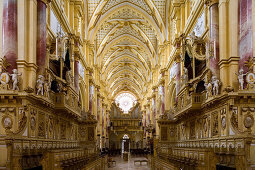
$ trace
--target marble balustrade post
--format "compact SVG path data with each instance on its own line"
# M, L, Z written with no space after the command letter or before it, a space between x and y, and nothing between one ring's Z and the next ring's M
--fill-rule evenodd
M43 0L38 0L37 3L37 37L36 60L37 58L36 63L38 67L38 74L40 75L44 75L47 61L46 63L46 37L47 33L46 14L46 10L47 6L45 1Z
M210 16L210 45L212 50L213 48L213 52L211 55L209 59L209 67L212 72L212 74L218 77L219 73L219 68L218 64L219 60L219 10L218 5L219 5L217 1L213 2L215 3L210 4L209 10Z
M7 61L10 65L7 69L8 73L12 73L12 70L17 68L17 64L16 62L18 57L17 55L18 51L17 40L17 0L3 0L3 21L2 25L3 29L2 28L3 44L2 48L3 52L3 56L1 57L5 56Z

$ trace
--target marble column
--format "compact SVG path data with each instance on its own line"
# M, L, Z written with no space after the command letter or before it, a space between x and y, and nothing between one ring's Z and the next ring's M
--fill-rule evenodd
M93 107L92 103L93 93L93 85L94 84L90 83L89 88L89 110L92 115L93 113Z
M219 12L218 3L214 3L209 6L210 17L210 45L212 50L213 48L213 52L211 55L209 59L209 67L212 72L213 75L218 76L219 74L219 68L218 64L219 60Z
M17 53L18 49L17 44L17 0L4 0L2 1L3 5L3 28L2 32L3 38L3 56L5 56L7 61L10 65L7 69L7 70L11 74L13 69L17 68L17 62L16 64L17 57Z
M43 0L38 0L37 3L37 46L36 57L37 61L36 63L38 67L38 74L40 75L44 75L46 66L46 37L47 33L46 18L46 10L47 6Z
M244 64L249 60L249 56L253 58L253 42L252 19L252 1L254 0L239 0L239 54L240 58L239 63L239 70L242 69L244 70L244 74L245 73L249 71L249 68Z
M175 69L176 73L176 95L178 95L179 89L180 91L181 79L181 66L180 57L178 56L177 55L175 61L176 59L176 71Z
M156 128L156 104L155 97L156 99L155 95L156 94L154 94L152 98L152 102L153 116L153 127ZM155 90L154 88L153 90L154 92L152 93L155 93Z
M163 83L161 86L160 84L161 93L160 91L161 99L161 114L164 114L165 112L165 87Z
M104 114L104 108L102 111L102 136L104 136L105 135L104 130L105 129L104 126L104 121L105 115L104 117L105 112Z
M77 92L78 92L79 88L79 60L77 59L75 59L74 66L74 85Z
M150 106L148 104L147 108L147 112L148 120L148 124L151 124L150 113Z
M100 95L98 89L97 90L97 122L98 120L97 129L97 133L100 133ZM102 109L103 111L103 106Z

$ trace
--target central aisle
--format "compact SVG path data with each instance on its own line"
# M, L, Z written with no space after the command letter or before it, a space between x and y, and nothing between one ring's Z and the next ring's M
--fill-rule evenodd
M143 157L130 157L129 161L125 161L120 157L113 157L113 160L116 161L116 166L108 168L105 169L110 170L150 170L149 165L148 167L147 163L142 163L142 164L141 166L139 162L137 162L135 164L134 166L134 162L136 160L147 160L147 158Z

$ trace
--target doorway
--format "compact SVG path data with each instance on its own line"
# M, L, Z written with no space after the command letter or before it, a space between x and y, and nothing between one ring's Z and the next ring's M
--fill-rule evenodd
M122 142L122 153L126 152L130 152L130 140L128 135L126 133L123 137Z

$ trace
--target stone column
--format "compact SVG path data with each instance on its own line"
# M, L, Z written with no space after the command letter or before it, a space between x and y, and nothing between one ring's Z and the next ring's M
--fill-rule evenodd
M4 0L2 1L3 5L3 28L2 32L3 40L3 56L5 56L7 61L10 65L7 69L8 73L12 73L12 70L17 68L17 62L16 64L17 57L17 53L18 49L17 44L17 0Z
M239 70L242 69L244 70L244 74L245 73L249 71L249 69L246 64L250 57L251 57L253 61L253 40L252 21L252 12L252 1L254 0L239 0L239 54L240 58L239 63ZM252 66L251 69L252 71Z
M37 43L36 60L37 58L36 63L38 67L38 74L40 75L44 75L46 66L46 37L47 33L46 12L47 5L46 4L46 0L38 0L37 3Z
M219 60L219 10L218 5L219 5L217 1L213 1L210 5L209 9L210 17L210 24L209 28L210 32L210 45L212 50L213 48L213 52L211 55L209 59L209 67L212 72L212 74L218 76L219 74L219 68L218 64Z
M75 58L74 65L74 84L76 91L77 93L79 89L79 59L77 58Z

